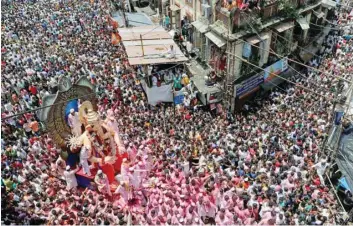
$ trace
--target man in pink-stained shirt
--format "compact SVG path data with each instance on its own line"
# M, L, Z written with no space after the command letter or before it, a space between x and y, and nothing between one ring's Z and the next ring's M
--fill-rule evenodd
M130 165L129 167L128 159L126 158L124 158L122 162L121 169L121 176L124 177L128 175L129 169Z
M267 221L274 220L275 223L276 219L276 213L273 209L272 211L267 212L262 216L262 220L258 223L261 225L262 223L262 225L266 225L270 223Z
M224 194L223 198L220 203L220 208L224 208L226 209L230 208L233 204L232 200L230 199L230 195L228 194Z
M137 149L133 143L130 143L128 148L127 149L127 150L129 157L130 160L133 161L135 160L138 150Z
M184 210L186 209L182 208L179 201L175 201L175 206L173 207L173 211L176 212L176 211L179 212L180 215L184 216L185 215L184 211L185 212Z
M174 173L174 177L172 177L172 181L174 182L174 184L182 185L181 184L185 183L185 177L182 175L181 175L179 171L177 171Z
M249 206L243 210L243 215L247 218L249 218L251 216L252 208L253 207Z
M178 215L178 211L175 211L171 219L171 223L174 225L179 225L179 219L183 218L182 217L179 213Z
M151 222L154 226L155 225L158 219L158 215L155 209L152 209L147 216L147 217Z
M258 225L275 225L276 219L275 218L271 218L269 219L264 219L259 222Z
M222 209L222 210L218 212L216 217L215 220L216 224L219 225L232 225L233 221L232 223L232 218L229 218L225 213L225 209Z
M198 212L197 214L197 209L193 206L190 205L187 209L186 214L186 219L189 220L189 219L193 220L193 218L198 217L199 217Z
M165 222L167 221L167 219L168 212L165 206L163 205L159 208L158 217L161 218L161 217L163 218L159 220L161 221L161 220Z
M206 200L201 207L203 211L205 216L212 218L215 218L217 210L217 207L212 203L208 200Z
M127 203L129 199L130 197L131 199L130 188L128 184L129 183L124 182L120 184L115 191L114 194L120 194L123 199L124 199L125 203Z

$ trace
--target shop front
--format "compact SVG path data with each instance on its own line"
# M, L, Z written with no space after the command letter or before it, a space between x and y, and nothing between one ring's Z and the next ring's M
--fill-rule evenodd
M263 73L260 73L240 82L236 83L234 88L235 104L235 109L236 111L240 111L247 100L251 99L260 88L260 86L264 81L264 77Z

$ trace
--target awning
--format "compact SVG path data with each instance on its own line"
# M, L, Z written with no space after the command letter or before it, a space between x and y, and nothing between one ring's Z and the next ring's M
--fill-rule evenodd
M139 65L152 64L164 64L168 63L170 64L184 62L188 60L184 55L180 49L176 44L173 44L176 54L176 58L166 58L161 55L165 54L168 50L169 45L162 44L162 40L151 40L148 44L143 46L137 45L128 45L124 47L128 56L129 64L132 65L136 65L141 64ZM155 41L154 45L151 41ZM145 42L145 40L142 41Z
M222 38L212 32L209 32L204 35L208 38L215 44L220 48L224 46L225 44L226 46L226 41Z
M278 32L282 32L291 28L294 27L294 22L284 22L286 23L282 23L274 27Z
M196 29L197 30L201 33L203 33L207 32L208 28L208 25L203 22L199 20L197 20L191 23Z
M145 14L143 13L127 13L129 12L125 13L125 14L129 22L129 25L133 27L137 27L149 25L154 25L150 18ZM117 15L113 17L119 24L120 25L124 26L124 22L123 15L117 14L119 15Z
M260 35L260 37L258 36L254 36L250 38L246 39L246 41L253 45L258 43L262 41L263 40L269 39L270 36L267 34L263 34L265 35Z
M323 18L325 14L324 12L319 12L313 11L314 15L318 18Z
M322 6L330 9L331 8L335 8L336 6L336 2L331 0L323 0L322 2Z
M188 60L180 49L175 43L171 35L167 31L162 28L157 28L154 26L140 26L142 27L123 28L119 29L119 33L125 46L125 50L128 57L129 63L131 65L160 64L170 64L184 62ZM165 53L166 54L170 45L173 45L175 52L175 58L169 58L165 57Z
M306 22L306 18L300 18L296 20L299 24L303 30L306 30L310 28L310 27L307 21Z

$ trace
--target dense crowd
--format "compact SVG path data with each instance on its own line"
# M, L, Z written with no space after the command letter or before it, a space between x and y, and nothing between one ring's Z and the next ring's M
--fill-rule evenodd
M313 60L310 65L328 73L310 70L304 75L297 75L292 79L296 84L276 89L258 103L248 104L242 112L230 117L211 115L208 111L180 108L174 114L173 107L163 106L149 107L136 74L139 68L129 67L122 43L112 47L110 37L114 28L109 24L110 8L107 1L8 1L2 8L2 111L1 160L2 224L53 224L57 225L120 224L165 224L172 225L209 224L225 225L230 224L257 224L261 225L288 224L335 224L335 217L340 209L331 187L325 185L325 170L333 160L321 148L330 127L336 90L341 86L337 75L350 80L349 74L352 70L352 40L347 41L337 32L333 31L326 37L325 46L319 58ZM63 75L75 81L82 76L87 76L96 87L99 100L99 113L104 118L109 109L113 111L119 126L121 138L129 157L122 165L122 172L147 169L140 184L132 178L130 183L122 183L110 197L93 190L79 188L67 190L64 173L66 153L57 148L49 136L41 132L41 125L35 113L17 114L39 107L44 96L56 92L58 81ZM309 90L319 90L315 95Z

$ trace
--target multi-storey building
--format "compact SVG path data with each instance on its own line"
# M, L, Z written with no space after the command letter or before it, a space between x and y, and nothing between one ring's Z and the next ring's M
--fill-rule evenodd
M170 0L169 7L173 25L178 29L181 19L185 16L191 21L194 28L193 33L193 46L200 50L202 59L218 74L223 77L226 82L225 87L235 86L235 90L227 92L232 104L232 110L237 105L241 105L246 98L252 93L260 88L269 89L279 81L267 82L274 77L272 73L282 73L284 77L291 74L286 59L280 56L294 56L303 62L310 60L318 49L316 41L320 39L331 25L329 20L334 14L333 10L336 6L336 2L332 0L215 0ZM260 69L243 62L239 57L263 69L268 69L271 73L267 73Z

